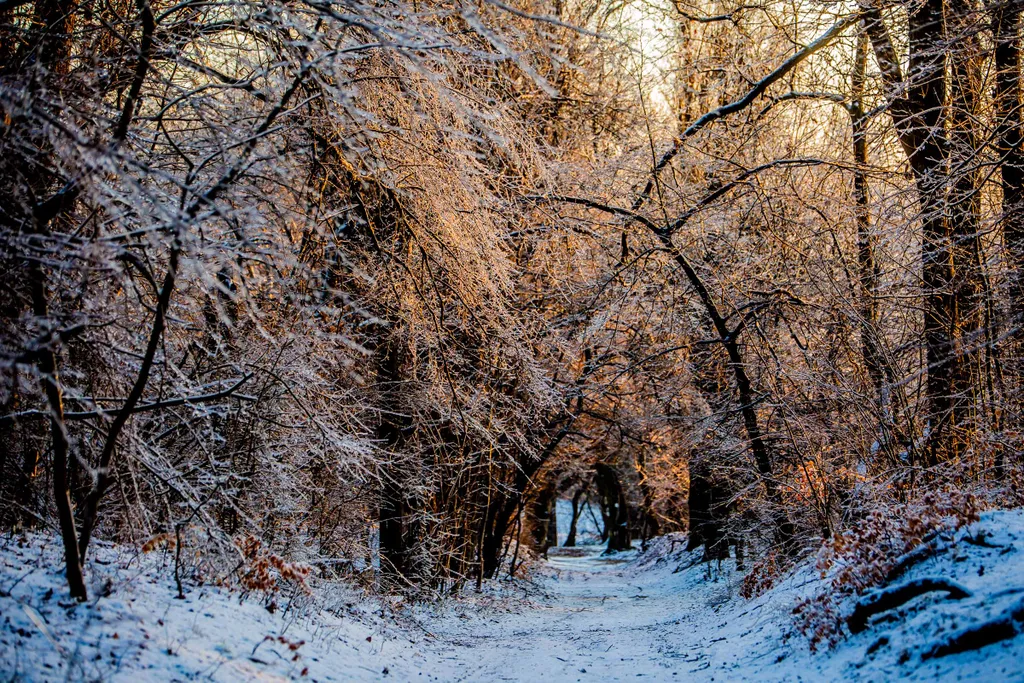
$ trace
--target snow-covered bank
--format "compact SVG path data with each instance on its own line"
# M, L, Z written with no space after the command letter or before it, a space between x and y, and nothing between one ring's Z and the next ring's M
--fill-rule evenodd
M532 582L508 584L435 607L383 603L344 585L317 586L312 595L269 613L260 600L213 588L193 589L185 600L176 600L173 579L156 555L142 556L123 548L98 547L90 570L95 595L108 594L82 606L65 600L55 541L39 536L4 541L0 555L0 667L4 680L313 680L326 681L399 680L489 681L724 680L1024 680L1024 637L1020 636L979 650L924 660L923 653L955 632L987 619L1024 597L1024 512L988 512L948 550L911 568L903 578L944 577L960 583L972 596L948 601L943 593L927 593L869 622L867 629L828 652L812 653L801 635L792 635L794 604L823 585L809 562L766 594L748 602L737 595L741 576L729 564L721 569L694 563L698 556L684 552L680 537L659 539L646 556L630 553L605 559L597 546L555 551Z
M423 633L396 624L395 612L342 583L317 590L313 597L277 598L279 607L270 612L259 595L242 599L241 594L214 587L193 588L182 601L178 599L171 571L158 554L141 555L135 550L97 545L91 561L91 596L103 596L79 605L68 599L58 563L58 540L35 536L23 541L5 541L0 558L0 669L3 680L129 680L134 681L215 680L219 681L266 680L371 681L392 674L396 680L437 680L424 671Z

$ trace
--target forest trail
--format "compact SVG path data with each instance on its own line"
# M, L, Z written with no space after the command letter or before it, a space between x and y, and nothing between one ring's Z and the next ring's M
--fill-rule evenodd
M810 652L805 638L796 631L793 610L798 602L827 588L811 558L760 596L748 600L738 595L743 576L731 558L720 565L701 563L702 551L685 552L685 534L654 538L648 551L602 556L602 545L550 549L550 558L536 565L529 595L513 608L508 594L485 609L471 604L441 615L429 626L436 639L431 667L443 680L464 681L833 681L944 680L1024 681L1024 638L1018 637L980 650L926 660L921 653L959 629L993 618L1020 600L1024 570L1024 512L987 513L979 524L958 534L983 541L951 543L945 551L913 568L906 576L945 576L966 586L973 595L964 601L946 600L934 594L919 597L860 634L846 638L834 648Z
M0 680L37 681L301 681L349 683L356 681L490 682L495 681L830 681L945 680L1024 681L1024 636L935 660L922 657L925 651L959 629L990 620L1019 603L1024 592L1024 511L988 513L941 553L909 570L906 578L947 577L974 595L959 601L932 594L921 596L832 648L812 653L805 638L794 630L793 605L827 588L812 559L802 563L764 594L748 600L738 595L742 576L731 559L719 567L700 562L702 550L684 551L684 534L654 538L647 551L603 556L599 545L551 549L547 560L532 561L524 578L488 582L480 594L470 589L440 602L413 602L396 595L375 595L347 582L321 582L306 595L248 594L215 586L191 587L179 600L170 574L173 553L140 554L135 547L98 543L88 579L95 598L84 605L64 598L60 546L52 536L39 534L0 539Z
M635 552L603 556L603 546L588 545L570 549L552 548L537 584L539 594L534 604L502 619L485 613L440 623L434 635L457 646L447 657L460 673L459 681L529 681L533 680L560 681L665 679L701 680L728 666L736 651L724 647L722 608L736 595L740 574L734 571L732 561L705 580L709 569L699 565L673 575L671 567L637 570Z

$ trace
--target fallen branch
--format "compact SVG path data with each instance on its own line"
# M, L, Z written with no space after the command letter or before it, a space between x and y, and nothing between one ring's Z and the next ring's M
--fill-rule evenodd
M895 562L886 577L886 584L894 582L902 576L911 568L937 555L939 551L946 547L946 539L936 532L927 540L912 550L899 557Z
M969 544L990 549L998 549L1002 550L1006 548L1006 545L998 544L993 543L987 540L987 535L985 531L981 531L975 536L968 534L962 539Z
M1016 637L1024 631L1024 600L1021 600L995 618L973 627L965 629L949 637L945 641L934 646L922 655L922 660L930 659L979 649L983 647Z
M852 614L847 618L847 625L851 633L856 634L866 630L868 619L877 614L899 607L917 596L934 591L947 591L949 599L963 599L971 596L970 591L949 579L925 577L880 590L870 594L857 603Z

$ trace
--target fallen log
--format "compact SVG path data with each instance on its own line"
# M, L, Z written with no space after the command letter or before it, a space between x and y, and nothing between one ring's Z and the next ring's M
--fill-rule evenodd
M914 566L934 557L948 546L948 540L939 533L935 532L924 539L922 543L896 560L886 576L886 584L891 583L898 579Z
M994 618L978 625L961 630L922 654L922 660L926 660L979 649L989 645L1013 638L1024 632L1024 598Z
M873 592L860 600L847 620L847 625L851 633L856 634L866 630L868 620L873 616L900 606L920 595L935 591L946 591L950 599L962 599L972 596L969 590L954 582L945 578L924 577Z

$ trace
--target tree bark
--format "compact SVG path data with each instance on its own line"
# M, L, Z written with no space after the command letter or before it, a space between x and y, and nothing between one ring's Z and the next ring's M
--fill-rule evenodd
M871 230L867 177L868 151L865 114L863 103L867 54L867 34L862 31L858 36L854 67L851 80L852 101L851 114L853 137L853 152L855 164L853 182L857 233L859 277L860 283L860 319L862 352L869 377L876 394L881 421L884 427L890 410L886 382L877 334L878 316L878 303L877 294L879 271L875 256L874 241Z
M394 578L413 579L418 572L414 555L416 531L413 506L409 498L407 488L408 479L403 474L401 465L390 460L380 466L380 493L378 514L381 569ZM389 452L386 457L395 458L410 426L409 419L405 417L401 402L403 353L400 339L389 337L381 343L377 350L377 381L381 394L381 420L377 428L377 436Z
M944 0L928 0L909 16L909 82L905 82L892 39L876 5L865 7L866 28L885 84L890 116L915 178L922 226L922 291L925 302L924 325L927 371L926 394L929 405L928 465L957 457L966 448L972 429L975 380L971 368L973 362L970 350L977 332L976 299L977 258L972 253L976 233L970 205L949 200L956 179L950 175L950 141L947 135L947 99L946 74L949 61L945 47L948 36ZM970 106L967 83L953 89L962 106ZM972 180L961 178L956 192L964 197ZM962 74L966 74L967 65L954 65Z
M581 499L586 494L586 489L581 485L574 493L572 499L572 515L569 530L563 547L576 547L578 521L582 511Z
M596 476L595 482L600 498L600 504L607 534L607 547L606 552L610 553L631 549L632 534L631 533L629 508L621 482L618 474L612 466L599 462L595 467Z
M1024 363L1020 361L1021 350L1024 345L1024 232L1024 151L1020 148L1024 140L1024 124L1021 113L1021 65L1020 46L1021 10L1018 4L1001 0L992 7L992 28L995 44L994 60L996 73L995 106L997 120L996 143L1000 158L1002 198L1001 226L1005 252L1010 265L1008 296L1010 371L1019 384L1024 374ZM1004 397L1012 415L1020 423L1022 402L1017 392ZM1003 469L1003 459L1001 450L996 461L996 472L1001 473Z
M538 492L528 506L527 527L532 547L534 551L546 556L548 548L558 543L552 543L551 534L551 529L555 522L555 504L557 496L553 485L549 484Z
M731 499L730 490L719 481L714 480L714 474L703 467L691 464L688 500L689 512L689 531L687 547L688 552L704 545L704 561L728 559L730 541L727 530Z
M997 143L1002 162L1000 166L1002 186L1002 224L1004 241L1012 266L1010 293L1010 306L1015 317L1019 318L1024 308L1024 211L1024 151L1021 147L1024 135L1021 111L1020 72L1021 68L1020 49L1021 9L1017 3L997 2L993 10L992 22L995 41ZM1019 326L1019 320L1014 320L1014 329Z
M71 596L81 601L87 600L87 591L84 581L82 561L75 523L68 475L69 451L69 442L63 415L63 397L55 352L50 345L39 350L38 367L50 414L49 418L52 450L52 468L53 490L65 555L65 572ZM48 308L45 278L40 264L33 262L30 267L33 311L38 319L44 320L48 313Z
M867 132L867 114L864 107L864 97L869 44L867 30L861 30L858 35L854 66L851 77L851 102L848 109L851 119L854 159L853 188L858 254L861 351L876 400L881 447L891 460L896 460L899 448L913 449L911 420L905 416L907 401L902 389L898 384L895 370L885 347L880 327L879 294L881 270L877 260L875 237L872 232L867 171L869 162Z
M84 601L87 595L83 572L83 563L75 521L69 481L70 445L64 418L63 396L56 349L59 339L55 336L38 349L37 364L48 409L51 439L53 491L65 556L65 571L71 596ZM67 0L43 0L35 4L36 38L25 45L25 52L17 57L19 61L26 60L32 51L38 51L38 64L51 86L59 86L57 80L69 72L71 57L71 33L74 27L75 5ZM25 217L31 233L41 236L48 234L52 208L63 210L73 202L74 196L59 191L54 197L57 201L42 202L31 207L31 214ZM41 263L32 259L28 266L33 314L42 322L49 316L49 308L46 275ZM44 165L39 158L24 158L25 175L31 192L30 201L35 201L51 190L50 159ZM52 153L47 143L40 140L41 155Z
M709 291L686 257L674 243L670 234L664 231L657 231L661 241L697 292L727 354L738 394L739 408L753 458L770 503L774 506L773 514L777 540L785 552L793 552L792 540L795 534L794 526L783 509L781 496L773 477L773 466L768 445L762 434L756 407L757 401L753 387L748 375L738 340L743 329L742 322L730 331L725 319L721 314Z

